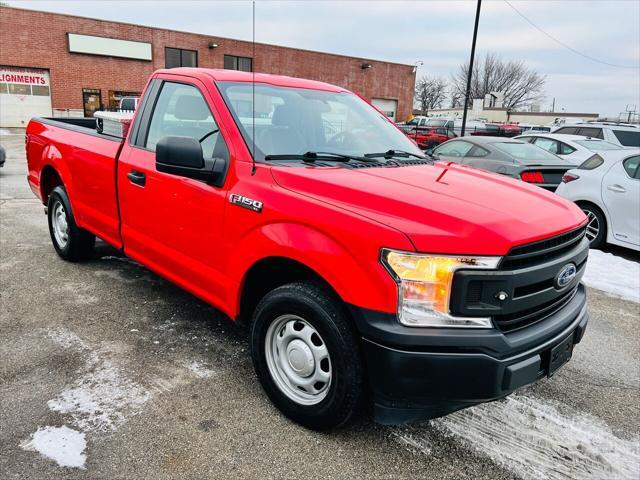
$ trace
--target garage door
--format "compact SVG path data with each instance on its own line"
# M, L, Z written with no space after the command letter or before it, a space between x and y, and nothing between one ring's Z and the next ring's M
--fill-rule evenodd
M372 98L372 104L392 120L396 121L397 104L397 100Z
M52 116L50 81L49 71L45 70L0 66L0 127L25 127L31 118L37 116Z

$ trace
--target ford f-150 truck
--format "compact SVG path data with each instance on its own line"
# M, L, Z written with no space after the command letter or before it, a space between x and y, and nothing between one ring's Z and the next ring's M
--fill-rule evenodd
M501 398L519 388L555 373L570 357L583 336L588 319L584 286L580 283L588 255L584 215L576 205L534 186L473 168L430 161L390 120L357 95L333 85L288 77L221 70L179 68L155 72L149 80L125 139L98 133L92 120L34 118L26 128L29 185L46 207L53 247L65 261L89 259L96 237L211 304L233 320L249 325L250 351L258 378L271 401L290 418L310 428L323 429L342 425L359 409L373 401L375 420L389 425L440 416L468 406Z

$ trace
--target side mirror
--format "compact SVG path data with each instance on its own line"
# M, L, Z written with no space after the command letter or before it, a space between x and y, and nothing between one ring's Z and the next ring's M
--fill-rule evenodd
M227 160L223 158L204 159L201 144L197 139L191 137L173 136L168 136L160 139L156 145L156 169L161 172L204 181L219 186L223 183L226 172Z

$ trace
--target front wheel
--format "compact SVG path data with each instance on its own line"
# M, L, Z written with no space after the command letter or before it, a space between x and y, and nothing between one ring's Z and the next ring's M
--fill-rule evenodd
M251 329L251 353L257 375L265 391L275 406L291 419L307 427L322 430L339 426L347 422L360 407L363 393L363 370L358 339L339 299L325 287L314 283L302 282L281 286L268 293L257 306L253 317Z
M588 221L586 229L586 236L590 243L590 248L599 248L604 245L606 238L606 222L605 217L599 208L588 204L584 204L579 206L587 217Z
M89 258L93 250L95 242L95 236L89 232L77 226L66 191L62 185L54 188L49 197L48 202L48 222L51 239L55 250L63 259L70 261L81 261Z

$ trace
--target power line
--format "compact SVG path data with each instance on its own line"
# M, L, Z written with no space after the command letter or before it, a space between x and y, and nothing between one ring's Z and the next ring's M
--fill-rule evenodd
M558 44L578 55L595 62L609 66L619 68L630 68L637 69L639 66L633 66L616 64L604 61L583 53L568 45L550 34L537 25L522 13L507 0L503 1L529 24L549 38Z

